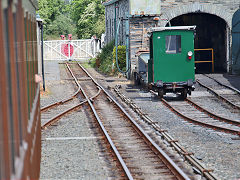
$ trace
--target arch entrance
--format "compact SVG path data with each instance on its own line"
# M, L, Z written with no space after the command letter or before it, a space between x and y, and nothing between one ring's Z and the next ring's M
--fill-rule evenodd
M196 30L195 43L195 49L199 49L214 48L214 61L215 72L227 72L228 70L227 58L228 54L228 27L227 22L218 16L206 13L189 13L182 15L178 16L170 20L171 26L184 26L195 25L197 26ZM204 61L211 60L211 52L207 51L196 51L195 53L196 57L195 57L197 61ZM196 72L205 73L211 72L212 68L210 63L197 63L196 66Z

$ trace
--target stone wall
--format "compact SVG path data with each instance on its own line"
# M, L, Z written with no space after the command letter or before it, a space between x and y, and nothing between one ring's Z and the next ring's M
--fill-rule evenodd
M240 0L161 0L161 14L159 15L160 19L157 24L159 26L164 26L172 19L181 15L191 13L206 13L218 16L225 21L227 25L226 32L226 57L227 71L230 72L232 64L231 57L231 51L232 37L231 33L232 25L232 18L234 13L239 9L240 5ZM148 49L147 30L149 27L157 25L153 20L153 17L149 16L144 16L140 17L138 16L136 17L130 17L130 51L131 69L134 69L136 64L136 52L140 50L144 50ZM112 0L114 3L106 6L106 35L107 43L114 39L114 33L115 31L114 27L115 9L115 4L119 10L116 17L125 17L125 15L129 10L129 0ZM119 38L121 44L125 44L125 23L121 23Z
M147 33L148 31L151 27L155 27L157 24L158 23L153 20L153 17L149 16L141 16L143 17L138 17L130 18L130 56L129 56L131 60L131 69L135 69L136 63L137 58L136 55L138 52L139 51L148 51L149 49L149 38Z

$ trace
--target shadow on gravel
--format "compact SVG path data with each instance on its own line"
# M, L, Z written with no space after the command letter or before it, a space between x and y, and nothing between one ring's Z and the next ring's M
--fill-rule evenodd
M145 93L150 93L148 89L146 87L139 85L140 86L129 84L131 85L127 85L126 90L126 92L133 93L140 93L138 92ZM146 97L134 96L130 98L133 99L140 101L147 101L158 102L162 100L157 95L151 94L151 96ZM175 95L177 94L169 93L171 94L164 95L164 99L166 99L168 101L183 101L183 100L180 95Z
M180 95L170 95L172 94L164 96L164 99L171 102L172 101L184 101L181 97Z
M232 86L237 89L240 90L240 76L235 75L231 75L225 74L222 76L227 79Z
M128 84L125 91L131 93L141 93L139 92L144 93L150 93L148 89L145 87L140 85L136 85L130 84L129 86ZM148 102L150 101L155 102L160 101L160 98L158 96L152 95L151 96L143 97L137 96L133 96L130 98L135 100L142 101L147 101L145 102L149 101Z

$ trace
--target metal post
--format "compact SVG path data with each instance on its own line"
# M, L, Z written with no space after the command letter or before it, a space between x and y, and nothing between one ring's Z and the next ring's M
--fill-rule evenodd
M95 59L96 56L96 42L94 37L93 42L94 49L93 52L94 50L93 55Z
M43 39L43 24L41 24L41 51L42 55L41 53L42 63L42 71L43 85L43 89L45 92L45 82L44 69L44 65L43 50L43 42L44 44Z
M69 39L68 46L68 59L70 62L70 41Z
M212 73L214 73L214 50L212 48Z

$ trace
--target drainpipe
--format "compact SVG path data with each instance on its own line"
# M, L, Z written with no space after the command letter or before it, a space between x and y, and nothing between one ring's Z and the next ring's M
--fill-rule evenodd
M116 63L118 71L124 74L127 74L129 72L130 68L129 66L126 67L126 71L122 71L119 66L118 59L118 40L119 30L121 22L121 19L119 19L118 26L117 27L117 31L115 40L116 54Z
M115 39L116 39L117 33L117 8L118 8L115 2L114 6L115 4L115 10L114 23Z

